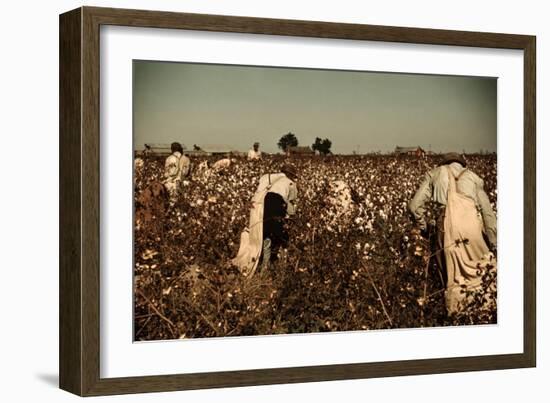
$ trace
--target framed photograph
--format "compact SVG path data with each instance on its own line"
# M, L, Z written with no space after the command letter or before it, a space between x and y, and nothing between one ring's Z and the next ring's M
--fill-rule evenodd
M536 242L535 36L84 7L60 15L60 388L84 396L532 367L536 364L535 247Z

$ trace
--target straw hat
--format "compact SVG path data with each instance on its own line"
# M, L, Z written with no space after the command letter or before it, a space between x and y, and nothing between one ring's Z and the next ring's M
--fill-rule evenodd
M288 178L293 180L297 178L298 174L296 169L295 166L287 163L281 168L281 172L285 174Z
M449 164L453 162L457 162L461 164L464 167L468 166L464 158L459 154L454 152L452 152L444 154L443 159L440 165L445 165Z

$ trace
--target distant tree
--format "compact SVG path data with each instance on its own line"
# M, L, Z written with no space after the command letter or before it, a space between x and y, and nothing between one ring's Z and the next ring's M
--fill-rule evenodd
M298 145L298 140L294 134L290 132L282 136L277 144L279 148L283 150L285 152L287 151L288 147L294 147Z
M312 146L312 149L318 151L320 154L325 155L329 154L332 152L330 150L332 143L328 138L321 140L321 138L317 137L316 137L315 141Z

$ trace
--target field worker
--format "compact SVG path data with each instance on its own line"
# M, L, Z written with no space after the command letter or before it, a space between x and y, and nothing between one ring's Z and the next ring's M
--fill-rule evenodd
M253 148L248 151L247 159L250 160L257 160L261 159L261 152L259 149L260 144L257 142L256 141L253 145Z
M242 232L238 254L232 261L234 265L238 266L245 276L252 276L256 270L261 259L262 265L261 270L266 270L269 266L271 261L276 259L277 253L281 246L285 247L288 243L288 234L286 226L287 218L295 214L296 208L297 189L295 182L297 175L295 167L291 165L284 165L280 173L273 173L264 175L260 178L258 187L252 201L249 226Z
M422 229L426 230L425 211L427 202L431 200L441 207L439 217L436 217L437 238L435 255L438 264L447 275L445 297L448 315L459 312L466 302L466 294L463 289L474 291L479 288L483 272L489 267L496 268L496 262L485 240L484 234L492 248L496 247L497 234L496 217L484 188L483 180L473 172L466 168L466 161L458 153L449 153L444 156L442 163L427 174L409 205L410 210Z
M150 156L152 154L152 150L150 145L148 144L144 144L144 150L142 151L142 155L145 157Z
M183 154L183 149L180 143L176 142L171 144L171 150L172 154L168 156L165 162L165 169L164 174L165 178L164 185L169 195L170 205L173 206L177 200L183 179L189 175L191 166L189 158Z
M215 172L220 172L228 168L232 163L236 162L236 159L224 158L223 159L216 161L212 166L212 170Z
M134 159L134 167L137 171L138 170L142 168L143 168L144 164L144 160L142 158L138 157Z
M138 181L138 178L142 173L144 165L145 164L143 159L139 157L138 157L134 159L134 172L135 170L134 179L134 185L137 185Z

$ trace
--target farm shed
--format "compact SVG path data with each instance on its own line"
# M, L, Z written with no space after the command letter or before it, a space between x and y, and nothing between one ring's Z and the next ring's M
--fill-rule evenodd
M404 147L396 146L394 153L397 155L408 155L420 157L420 156L424 156L426 153L422 148L418 146L414 147Z

